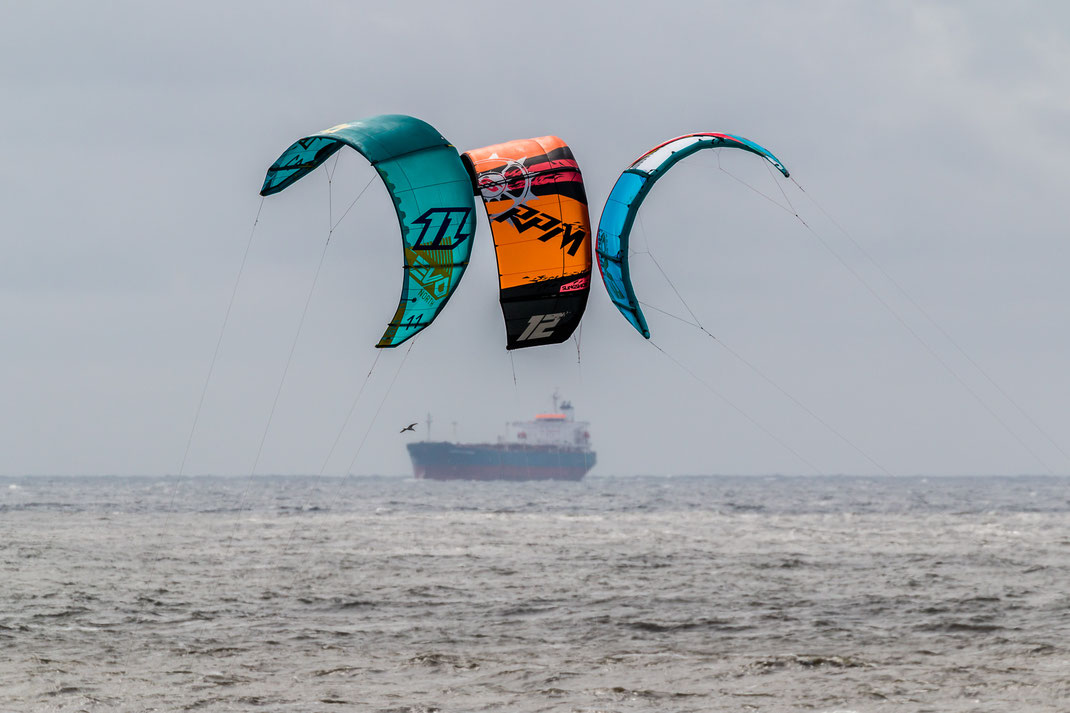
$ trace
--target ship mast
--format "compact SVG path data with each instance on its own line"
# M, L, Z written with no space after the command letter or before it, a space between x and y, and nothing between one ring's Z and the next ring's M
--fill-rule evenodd
M431 439L431 433L432 417L429 411L426 418L426 433L425 440L430 441Z

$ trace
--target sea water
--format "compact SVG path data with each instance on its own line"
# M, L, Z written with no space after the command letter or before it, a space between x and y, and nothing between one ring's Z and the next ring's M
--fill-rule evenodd
M579 483L446 483L385 478L32 478L0 478L0 711L387 711L394 712L799 711L1070 712L1070 477L751 477L589 478Z

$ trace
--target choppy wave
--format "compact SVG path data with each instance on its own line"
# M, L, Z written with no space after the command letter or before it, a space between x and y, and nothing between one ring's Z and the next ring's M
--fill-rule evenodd
M18 478L0 484L0 710L381 711L789 711L1064 711L1070 696L1070 478L763 478L590 479L577 484L435 483L391 479L227 478Z

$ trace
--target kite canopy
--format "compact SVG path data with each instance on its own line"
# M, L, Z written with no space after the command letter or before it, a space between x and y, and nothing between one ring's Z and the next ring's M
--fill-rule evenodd
M492 231L499 273L500 301L506 325L507 350L567 341L579 323L587 303L592 265L591 228L582 176L570 148L554 135L530 139L512 141L463 153L462 160L470 172L475 191L482 196Z
M628 258L629 236L636 215L644 199L655 183L665 172L680 160L700 150L715 148L737 148L753 153L765 159L787 178L790 173L775 156L761 146L739 136L717 133L695 133L679 137L658 145L641 156L623 172L614 186L608 198L599 223L596 249L599 269L611 299L621 313L648 340L650 333L632 286Z
M405 273L399 306L376 347L395 347L427 327L443 308L459 283L469 260L474 229L474 204L470 180L455 148L432 126L416 118L403 115L381 115L350 123L338 125L295 141L268 170L260 195L267 196L280 192L316 168L343 146L348 145L369 160L384 182L393 201L401 229Z

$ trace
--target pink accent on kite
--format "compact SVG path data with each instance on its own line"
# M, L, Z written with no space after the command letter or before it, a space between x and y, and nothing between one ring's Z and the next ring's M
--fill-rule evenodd
M525 166L528 174L536 174L532 180L532 185L543 185L563 181L571 181L582 183L582 176L579 171L577 161L570 159L561 159Z
M559 292L569 292L581 290L587 287L589 281L589 277L583 277L569 283L562 285Z
M547 161L517 169L507 169L504 175L504 181L499 180L495 181L484 177L479 180L480 188L494 189L500 185L499 192L522 190L529 180L531 186L540 186L560 182L572 182L583 183L582 176L578 168L578 164L575 160L563 159L561 160Z
M633 166L641 161L654 152L678 140L695 137L713 137L734 142L738 144L738 140L730 135L712 132L699 132L692 134L682 135L666 141L650 149L637 159L631 165Z

